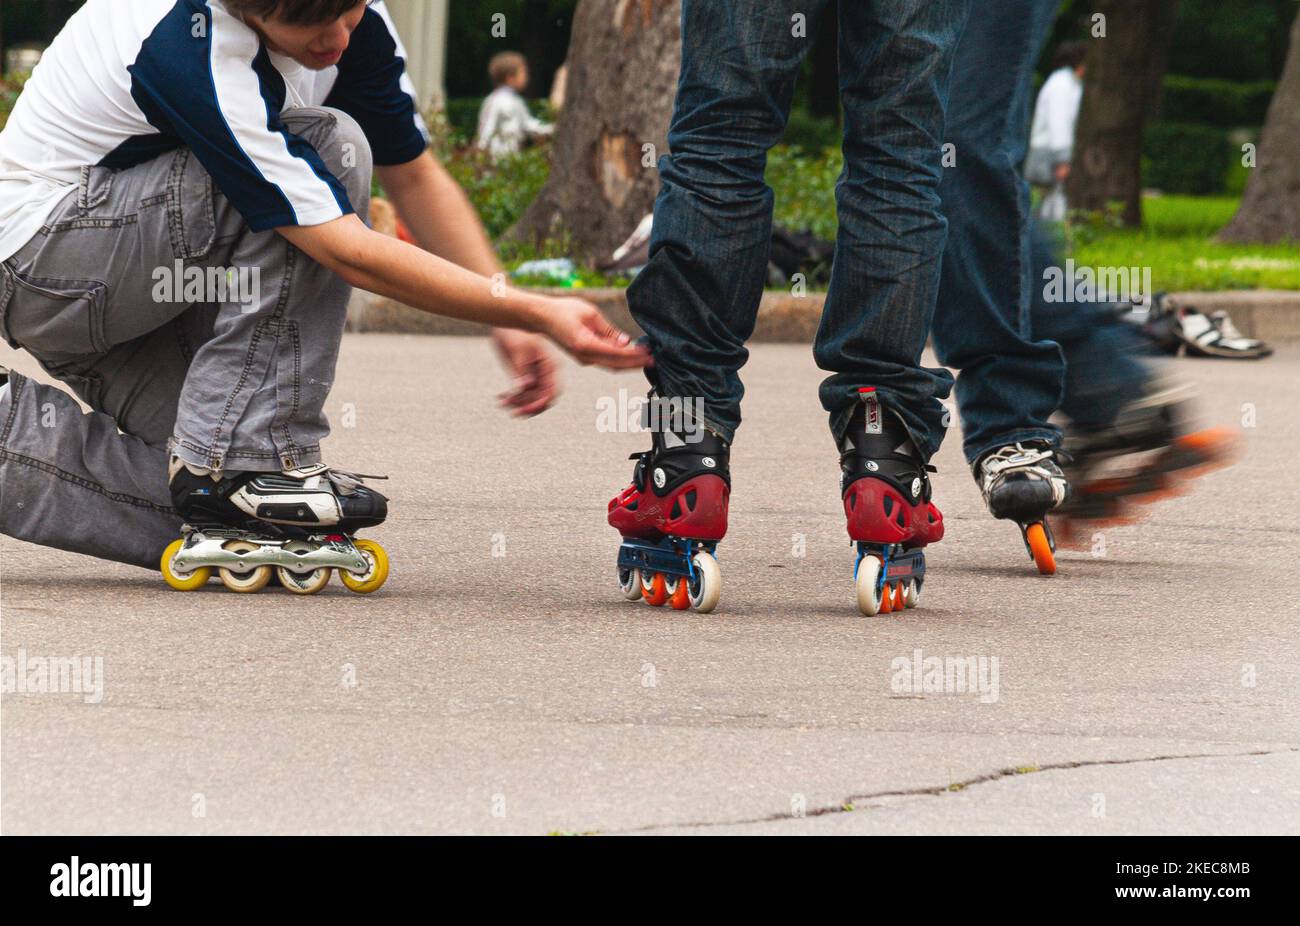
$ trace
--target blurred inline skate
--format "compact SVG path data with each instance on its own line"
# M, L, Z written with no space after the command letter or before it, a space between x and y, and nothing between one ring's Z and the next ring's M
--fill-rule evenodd
M1077 549L1088 545L1093 530L1134 523L1144 516L1144 506L1190 492L1190 481L1231 464L1239 452L1240 435L1229 427L1194 428L1194 389L1182 384L1155 381L1143 396L1123 407L1114 422L1105 428L1068 430L1065 442L1072 460L1065 471L1071 486L1071 496L1052 518L1061 547Z

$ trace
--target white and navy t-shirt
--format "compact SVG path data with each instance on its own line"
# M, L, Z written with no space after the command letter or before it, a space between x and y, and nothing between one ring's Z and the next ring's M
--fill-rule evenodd
M265 48L256 32L227 10L221 0L87 0L49 47L24 88L0 137L0 260L7 260L37 234L55 207L79 181L82 166L130 167L182 146L189 147L254 231L323 224L353 211L343 186L327 169L314 148L286 129L280 114L290 107L325 105L353 116L365 131L378 166L411 162L427 148L428 139L405 68L405 52L382 1L368 7L338 65L316 72Z

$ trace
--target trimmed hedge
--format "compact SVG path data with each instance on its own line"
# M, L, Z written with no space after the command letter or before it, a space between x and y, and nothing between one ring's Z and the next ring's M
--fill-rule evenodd
M832 118L812 116L807 109L797 107L792 109L782 141L783 143L808 155L819 155L827 149L838 149L842 142L842 128Z
M1145 134L1143 158L1143 185L1169 193L1204 195L1224 192L1229 170L1233 161L1234 149L1226 131L1212 126L1162 122L1149 125Z
M1161 117L1164 122L1208 125L1224 127L1255 127L1263 124L1276 84L1272 82L1252 82L1246 83L1215 79L1170 75L1165 78Z

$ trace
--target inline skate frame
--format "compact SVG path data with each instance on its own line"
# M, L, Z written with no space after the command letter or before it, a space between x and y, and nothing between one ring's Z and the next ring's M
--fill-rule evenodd
M358 594L371 594L385 584L390 570L387 554L377 542L354 538L355 531L382 523L387 514L386 498L361 483L362 477L317 465L284 473L246 473L217 478L173 462L171 488L175 507L187 521L180 538L168 546L161 558L160 568L168 585L183 592L202 588L216 572L227 589L244 594L260 592L275 578L290 593L309 596L325 589L335 569L345 587Z
M730 486L728 443L699 423L678 412L668 414L663 426L652 426L652 450L631 456L636 462L632 483L608 504L608 522L624 536L616 562L620 587L627 600L641 600L652 606L670 605L675 610L713 611L721 596L722 578L716 558L716 545L726 534ZM671 409L673 400L656 399L652 394L650 402Z
M1109 427L1090 429L1071 428L1066 439L1072 457L1067 471L1072 487L1071 498L1053 517L1062 545L1071 548L1086 547L1090 531L1136 523L1144 517L1146 506L1188 493L1192 480L1232 464L1237 454L1241 436L1231 428L1215 427L1193 431L1194 391L1186 385L1165 383L1152 386L1144 396L1124 407Z
M918 607L925 579L926 563L923 548L942 539L944 532L942 515L931 500L930 467L921 458L902 421L885 413L871 386L860 390L861 401L840 444L841 489L849 536L856 549L854 575L859 611L868 616Z
M1047 440L1029 440L1001 447L984 455L972 465L972 471L981 488L986 505L995 518L1015 521L1019 526L1026 549L1040 574L1051 575L1056 573L1056 542L1046 516L1069 497L1069 483L1056 461L1068 462L1069 457Z

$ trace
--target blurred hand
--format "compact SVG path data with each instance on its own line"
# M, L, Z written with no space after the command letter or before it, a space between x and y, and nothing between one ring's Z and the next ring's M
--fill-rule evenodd
M493 341L504 366L513 379L511 389L499 396L500 406L509 410L513 416L522 418L538 415L552 406L561 392L557 371L552 353L541 336L512 329L496 329L493 335Z
M630 336L611 325L594 305L578 298L550 299L545 306L546 320L546 333L562 348L583 365L597 365L613 370L645 367L651 363L651 356L644 347L634 345Z
M1068 179L1071 173L1071 164L1068 162L1064 162L1057 165L1055 169L1055 176L1057 183L1065 183Z

